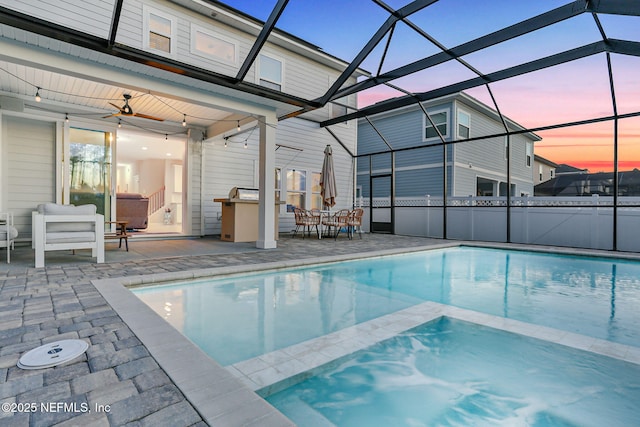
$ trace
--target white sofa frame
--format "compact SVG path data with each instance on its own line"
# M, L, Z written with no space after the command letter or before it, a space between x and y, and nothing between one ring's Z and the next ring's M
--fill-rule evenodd
M13 214L9 212L0 212L0 235L5 237L0 240L0 248L7 248L7 263L10 263L10 250L15 249L15 239L11 235L13 229L14 231Z
M35 211L32 214L32 245L35 252L35 267L40 268L45 266L45 252L61 250L92 249L92 257L96 258L98 263L104 263L104 218L103 214L83 215L76 214L60 215L42 214ZM78 241L68 241L73 239L74 233L79 233L70 226L70 231L63 231L72 239L64 239L48 238L47 229L47 225L52 223L68 223L72 224L85 223L89 223L93 224L94 238Z

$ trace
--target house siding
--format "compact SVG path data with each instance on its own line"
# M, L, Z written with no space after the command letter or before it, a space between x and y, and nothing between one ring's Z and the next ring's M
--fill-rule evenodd
M276 135L276 143L286 146L300 148L302 152L281 147L276 151L276 168L282 168L282 201L286 201L286 170L293 169L307 172L307 181L308 207L310 206L311 184L311 173L321 172L326 144L332 146L338 194L336 208L352 208L354 188L353 182L354 164L351 157L326 129L321 128L315 123L300 119L290 119L279 123ZM220 234L221 223L220 219L222 208L220 203L213 202L213 198L227 198L230 188L239 187L257 188L259 137L257 129L254 133L249 132L230 138L226 149L222 138L211 139L204 142L205 184L203 201L205 214L205 234ZM287 212L283 204L280 209L279 222L279 232L287 232L295 228L295 219L293 213ZM343 129L347 149L355 149L355 127ZM247 149L244 148L244 139L247 139Z
M174 17L177 24L177 44L175 54L168 56L185 63L228 76L235 76L247 56L255 40L254 36L220 22L210 20L199 14L165 2L139 1L129 1L124 3L116 42L139 49L143 49L143 33L144 7L166 13ZM341 72L311 59L292 52L271 42L267 42L261 51L283 61L283 74L282 91L286 93L307 99L312 99L322 96ZM190 46L192 25L235 41L238 48L238 64L232 64L212 58L208 59L198 54L191 53ZM324 120L329 119L329 111L326 107L311 114L310 118ZM258 83L256 73L256 61L250 68L244 80L253 83ZM355 96L350 104L355 107ZM350 81L355 84L355 78Z
M114 4L113 0L46 0L30 1L0 0L0 6L6 7L31 16L52 22L56 24L81 31L98 37L107 38L109 34Z
M39 203L56 202L56 158L55 154L56 146L55 139L56 123L2 115L2 164L3 176L2 205L7 210L13 212L15 225L19 232L19 239L31 238L31 213Z
M396 152L395 167L396 178L395 187L395 197L423 197L427 194L434 196L442 196L442 166L443 158L442 147L436 138L424 139L426 121L423 111L417 107L411 107L369 118L394 150L426 145L433 141L434 146L400 151ZM477 177L487 178L499 182L507 182L507 162L505 158L505 139L500 137L486 140L455 143L447 146L446 153L447 165L454 165L453 169L448 168L447 187L449 195L458 196L476 195ZM454 98L426 107L429 113L447 111L447 130L444 141L454 141L457 137L457 124L458 111L462 110L470 115L470 138L504 132L501 123L469 104ZM527 136L517 135L511 137L511 182L516 185L516 195L532 192L531 167L526 167L526 143L532 141ZM367 121L359 121L358 149L359 155L388 150L382 139ZM358 170L358 185L362 185L364 194L368 194L368 161L366 157L360 157L359 162L366 162L367 166L361 165ZM379 172L379 167L374 165L372 173Z

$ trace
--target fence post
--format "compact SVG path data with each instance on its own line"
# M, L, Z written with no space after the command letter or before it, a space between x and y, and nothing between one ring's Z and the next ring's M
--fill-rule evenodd
M430 237L430 196L431 195L427 194L425 195L426 201L426 237Z
M593 249L597 249L599 245L598 238L599 232L598 228L599 224L599 217L598 219L599 211L598 205L599 203L599 195L595 193L592 197L592 203L593 203L591 219L590 247Z

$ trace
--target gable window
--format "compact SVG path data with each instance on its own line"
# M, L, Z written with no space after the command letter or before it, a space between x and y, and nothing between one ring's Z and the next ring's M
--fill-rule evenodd
M259 84L266 87L280 91L282 90L283 62L268 55L260 54L259 57Z
M448 111L439 111L428 114L435 125L435 129L429 120L425 115L424 119L425 127L424 139L438 138L438 130L443 137L448 136Z
M541 165L539 165L539 180L542 181L543 179L543 166Z
M531 167L532 163L532 144L531 142L527 142L526 145L526 159L525 159L527 168L528 167Z
M144 10L144 36L143 45L145 49L157 51L167 55L174 56L176 52L176 22L175 18L167 14L145 7Z
M458 110L458 138L468 139L470 136L470 121L471 119L469 114L461 110Z
M233 64L237 64L237 44L233 41L223 36L217 35L207 31L197 26L192 25L191 42L191 52L197 55Z

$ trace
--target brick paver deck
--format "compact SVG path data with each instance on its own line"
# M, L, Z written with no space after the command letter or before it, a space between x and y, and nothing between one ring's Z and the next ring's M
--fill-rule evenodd
M247 265L284 261L306 260L321 257L372 253L383 249L420 247L433 244L442 244L442 240L385 235L364 235L362 239L347 240L343 235L336 242L332 239L294 238L282 235L276 250L258 250L249 245L230 244L213 239L151 241L131 241L129 253L117 249L117 243L107 244L106 264L96 264L89 256L65 254L47 256L47 267L38 269L33 268L33 253L29 247L18 247L12 254L12 264L0 263L0 403L4 404L0 416L0 425L30 426L94 426L111 425L176 427L206 425L201 416L161 368L149 352L92 284L92 280L173 272L237 265L239 272ZM38 370L22 370L15 365L22 354L38 346L62 339L84 339L91 345L84 355L62 366Z

